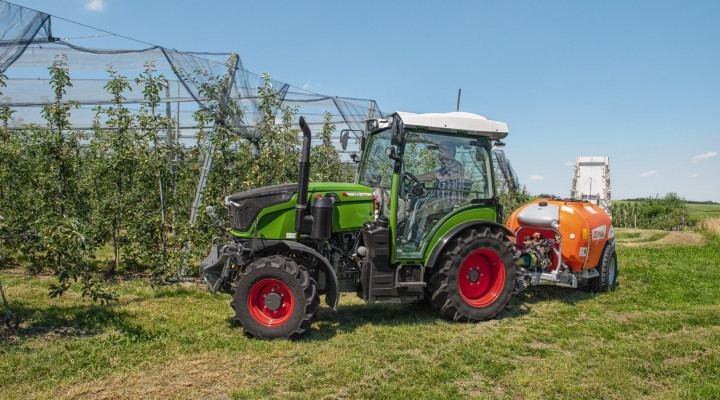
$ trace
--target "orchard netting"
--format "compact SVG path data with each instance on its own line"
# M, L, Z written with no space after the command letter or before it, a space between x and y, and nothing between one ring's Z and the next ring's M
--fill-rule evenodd
M2 124L0 171L0 236L32 232L38 240L7 242L1 247L0 261L11 261L18 250L33 265L46 263L57 271L71 270L72 265L89 265L102 248L112 246L112 265L96 267L115 270L148 267L153 271L183 270L188 257L200 257L213 233L208 219L200 210L208 204L223 210L222 200L227 194L257 186L296 181L299 141L298 116L303 115L313 131L313 158L321 160L311 174L313 180L353 180L355 166L349 154L359 151L359 141L350 141L347 150L337 149L341 132L349 129L356 138L365 128L365 119L386 117L373 100L321 95L246 69L237 54L180 51L142 42L0 0L0 120Z

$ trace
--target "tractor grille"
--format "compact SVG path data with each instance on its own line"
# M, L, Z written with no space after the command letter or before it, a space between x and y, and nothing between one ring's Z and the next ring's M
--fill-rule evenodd
M237 193L227 197L226 202L228 205L232 229L240 231L248 231L262 209L290 201L297 191L297 185L293 184L282 184L254 189L243 192Z

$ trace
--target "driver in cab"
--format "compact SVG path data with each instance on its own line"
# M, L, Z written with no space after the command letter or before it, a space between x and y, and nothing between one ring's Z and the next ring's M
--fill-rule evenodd
M463 187L464 179L464 169L461 163L456 160L456 148L452 143L438 145L438 159L440 166L435 170L417 176L417 180L423 183L433 182L433 187L425 190L429 191L427 198L419 199L416 203L411 217L406 226L404 237L405 241L419 243L426 234L425 230L428 215L450 212L454 207L463 203L464 199Z

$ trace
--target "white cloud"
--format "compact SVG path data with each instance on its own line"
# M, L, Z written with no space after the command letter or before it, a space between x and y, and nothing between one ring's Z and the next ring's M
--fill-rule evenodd
M699 175L699 173L694 173L696 174L689 175L688 178L693 179L698 177Z
M708 158L717 156L717 152L710 152L706 153L697 155L692 158L693 163L695 163L697 164L700 160Z
M309 80L302 85L302 89L307 90L310 86L312 82L313 81Z
M648 177L656 174L657 172L657 171L653 169L645 172L640 175L640 177Z
M543 176L537 175L532 175L534 176L530 176L530 180L536 181L543 180L544 178Z
M90 11L103 11L105 7L105 0L88 0L85 5L85 8Z
M573 166L576 164L573 162L567 161L569 162L565 162L564 165L565 166Z

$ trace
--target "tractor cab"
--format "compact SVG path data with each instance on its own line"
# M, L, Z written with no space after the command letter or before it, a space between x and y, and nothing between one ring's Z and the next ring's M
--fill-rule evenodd
M484 209L482 219L488 219L487 211L491 207L489 219L497 221L498 214L491 155L492 142L507 137L507 124L488 120L476 114L460 112L441 114L416 114L399 112L392 115L389 119L368 121L368 137L363 159L359 167L358 183L373 188L378 205L378 216L387 219L392 233L393 257L397 260L427 260L426 254L442 226L455 216L465 219L473 219L479 209ZM473 210L472 215L466 213Z

